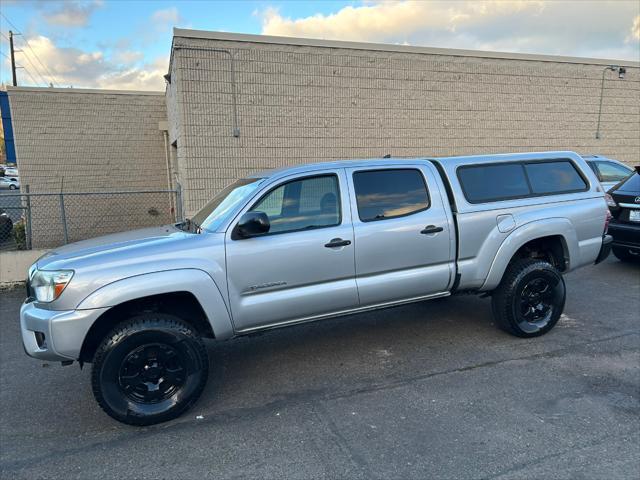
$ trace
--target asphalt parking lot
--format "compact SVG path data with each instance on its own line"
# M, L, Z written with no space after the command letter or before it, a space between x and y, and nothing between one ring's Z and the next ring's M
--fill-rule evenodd
M198 404L182 418L155 427L137 428L119 424L102 413L91 396L88 370L45 363L24 356L19 338L18 311L24 295L21 288L0 293L0 478L348 478L365 479L388 478L486 479L574 478L640 479L640 267L611 260L567 275L568 297L565 314L556 328L543 338L520 340L496 329L491 320L489 299L463 296L326 321L211 345L211 374L208 386Z

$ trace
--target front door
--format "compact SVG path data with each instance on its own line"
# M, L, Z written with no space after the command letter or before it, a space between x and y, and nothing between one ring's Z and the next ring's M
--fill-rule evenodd
M234 325L237 331L245 331L281 323L293 322L357 307L358 297L355 278L353 230L345 173L341 168L282 179L266 188L265 192L246 210L266 212L270 222L270 232L259 236L237 240L231 239L231 233L238 219L229 228L226 237L228 287Z
M453 274L454 238L449 228L450 223L432 171L423 165L410 165L404 166L359 168L348 168L352 204L357 206L353 214L356 251L356 278L361 306L365 306L412 299L447 291Z

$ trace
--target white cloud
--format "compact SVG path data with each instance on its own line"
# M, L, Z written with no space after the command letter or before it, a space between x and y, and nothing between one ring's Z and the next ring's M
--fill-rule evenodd
M152 14L151 19L156 25L163 26L169 26L177 24L183 21L182 17L181 17L177 8L175 7L165 9L156 11Z
M18 63L26 69L18 71L18 80L20 85L32 85L43 86L51 81L57 86L80 88L95 88L162 91L165 87L164 75L168 70L170 38L164 39L171 24L182 21L177 8L169 8L162 10L158 10L148 17L145 28L133 35L108 42L99 42L95 47L88 47L80 44L76 47L60 46L69 43L68 35L49 36L24 33L25 37L19 38L28 40L36 55L21 43L24 58L19 56ZM47 3L37 4L49 22L59 25L78 26L89 21L90 11L101 5L101 0L96 0L90 3L67 2L53 10ZM145 56L144 47L159 40L160 35L166 43L166 55L156 58ZM2 78L7 81L8 63L2 66ZM37 60L36 56L47 67L48 73ZM131 39L136 38L135 45ZM7 50L3 44L2 51Z
M98 80L98 88L133 90L142 90L163 91L165 88L165 82L163 76L168 72L169 56L164 56L157 58L150 63L146 63L139 67L131 67L111 72L104 75Z
M46 22L52 25L67 27L84 27L88 25L91 16L95 10L103 5L103 0L96 0L89 2L85 2L66 0L60 4L57 8L43 13L43 17Z
M354 6L346 6L330 14L317 14L302 18L290 18L282 16L277 9L269 8L262 12L262 34L329 39L407 44L442 47L583 56L597 56L602 53L623 59L637 59L640 51L637 41L627 41L627 38L638 38L640 5L636 0L592 1L498 0L421 1L407 0L401 1L373 0ZM636 17L635 22L631 28L630 19Z
M112 56L112 60L118 63L127 64L133 64L140 61L144 59L144 53L140 51L122 50L117 50Z
M103 51L85 51L80 49L56 46L50 38L44 36L28 37L29 43L39 58L58 81L59 86L81 88L129 89L134 90L164 90L164 81L163 76L168 68L168 57L159 58L152 61L140 64L143 56L141 52L131 51L122 51L107 59ZM28 85L27 77L22 77L21 85Z

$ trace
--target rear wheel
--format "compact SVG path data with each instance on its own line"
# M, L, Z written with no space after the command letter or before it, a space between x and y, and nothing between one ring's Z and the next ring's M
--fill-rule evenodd
M635 255L637 254L632 253L630 249L621 247L615 247L615 245L612 249L613 254L621 261L627 262L636 261L640 261L640 255Z
M134 425L149 425L166 421L177 417L193 405L203 391L208 375L208 357L204 344L192 327L172 315L150 313L137 316L120 324L109 333L97 349L92 370L92 389L97 402L105 412L118 421Z
M494 292L492 298L492 306L494 317L502 329L516 336L527 338L545 334L553 328L559 319L564 307L566 295L565 284L561 274L550 263L536 259L522 259L512 262L508 267L500 284Z

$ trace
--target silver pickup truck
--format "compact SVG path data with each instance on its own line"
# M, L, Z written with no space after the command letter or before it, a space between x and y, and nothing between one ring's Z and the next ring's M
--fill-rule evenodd
M260 173L231 183L189 220L179 224L111 235L62 247L43 256L28 270L27 299L21 309L21 329L25 350L29 356L51 361L92 363L92 388L98 404L116 420L135 425L149 425L179 416L197 400L207 381L209 362L203 338L219 341L263 330L461 293L491 295L493 314L500 327L518 337L535 337L551 330L561 315L565 301L564 272L602 261L609 253L611 238L606 233L609 216L601 186L586 161L569 151L429 159L381 159L314 164Z

